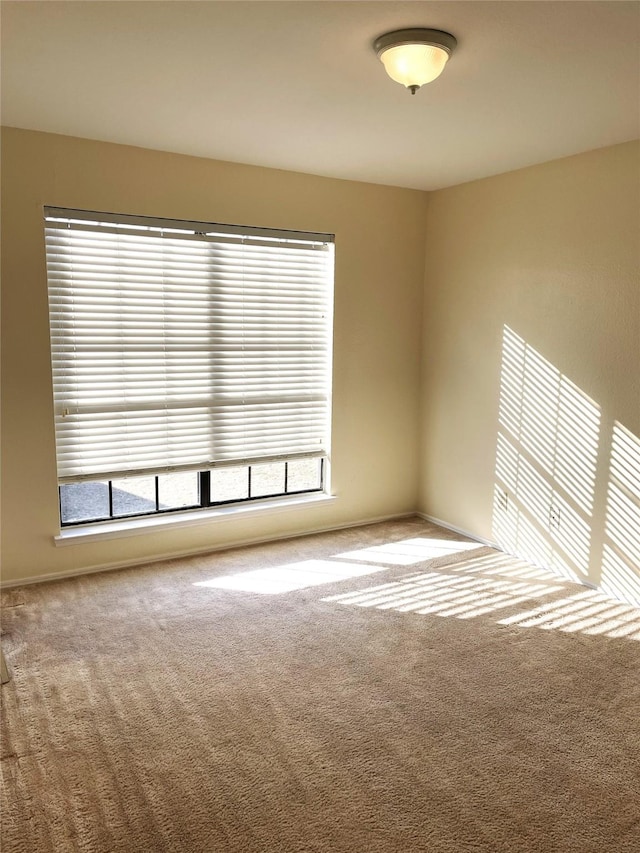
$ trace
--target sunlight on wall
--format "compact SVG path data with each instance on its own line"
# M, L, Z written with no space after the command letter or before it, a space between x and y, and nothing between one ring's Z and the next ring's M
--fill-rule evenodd
M591 526L600 422L600 408L574 384L506 325L504 329L494 497L493 535L502 548L570 579L582 579L588 575L591 535Z
M601 571L601 588L614 597L633 602L640 606L640 439L616 421L613 429L605 527L605 535Z

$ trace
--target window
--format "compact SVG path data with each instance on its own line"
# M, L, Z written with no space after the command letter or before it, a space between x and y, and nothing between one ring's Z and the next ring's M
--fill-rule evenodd
M45 208L45 220L57 458L62 524L68 524L234 502L324 489L329 445L333 236Z

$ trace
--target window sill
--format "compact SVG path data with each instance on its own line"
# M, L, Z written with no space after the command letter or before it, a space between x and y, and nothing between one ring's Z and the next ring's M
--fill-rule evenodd
M169 515L129 518L117 521L108 521L65 528L54 539L55 546L64 546L152 533L236 519L254 518L296 510L327 503L336 500L335 496L321 493L315 493L308 495L277 498L254 504L239 504L173 513Z

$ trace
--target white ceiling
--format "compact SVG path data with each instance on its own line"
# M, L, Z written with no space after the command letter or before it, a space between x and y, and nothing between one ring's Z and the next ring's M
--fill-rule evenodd
M188 1L18 2L7 0L1 4L2 44L2 124L271 167L421 189L433 189L640 137L640 2L477 2L335 2L328 0L193 2ZM381 32L412 26L425 26L453 32L459 45L442 76L413 96L389 79L370 45Z

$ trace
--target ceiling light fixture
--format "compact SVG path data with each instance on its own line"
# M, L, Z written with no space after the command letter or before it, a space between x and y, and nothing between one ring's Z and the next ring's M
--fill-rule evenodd
M442 72L457 43L456 39L453 35L439 30L420 28L414 28L395 31L381 35L374 41L374 50L384 65L388 75L395 81L402 84L414 94L423 85L436 79Z

